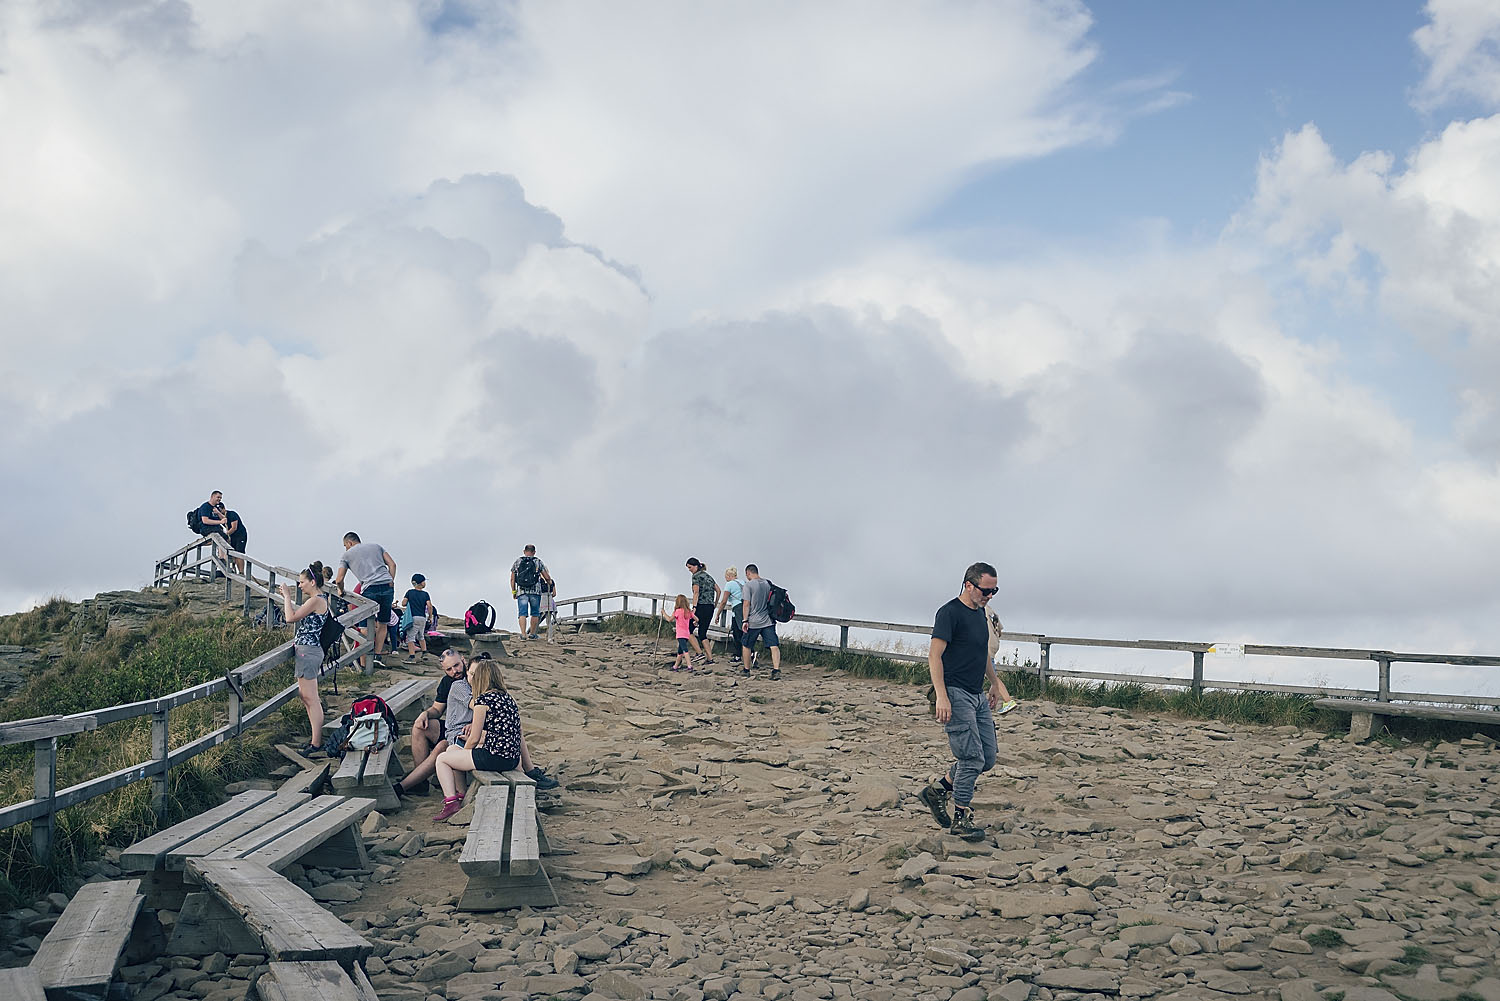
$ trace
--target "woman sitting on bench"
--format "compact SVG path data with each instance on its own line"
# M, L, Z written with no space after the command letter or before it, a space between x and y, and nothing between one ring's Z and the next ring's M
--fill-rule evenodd
M463 747L451 746L436 757L436 772L444 794L443 808L434 821L444 821L462 808L465 793L458 790L458 773L478 770L498 772L510 771L520 765L525 754L519 708L505 686L499 663L486 653L469 659L468 679L474 693L470 704L474 715Z

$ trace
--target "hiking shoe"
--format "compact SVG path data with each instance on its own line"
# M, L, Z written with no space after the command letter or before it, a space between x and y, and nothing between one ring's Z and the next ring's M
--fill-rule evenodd
M779 681L781 678L781 671L777 668L773 668L770 675L770 680L775 681Z
M403 801L410 794L399 781L392 783L393 791L399 801Z
M987 834L986 830L975 823L973 809L955 806L953 819L949 833L971 843L984 840Z
M446 820L460 811L463 806L463 796L445 797L440 813L434 816L434 822L441 822Z
M1014 698L1003 702L996 708L996 715L1003 715L1017 708L1019 703Z
M949 793L939 783L931 783L924 787L919 796L920 800L928 807L937 824L942 828L946 829L951 827L953 822L947 808Z
M550 776L540 767L535 767L526 774L535 781L538 790L549 790L558 787L560 783L558 780Z
M729 659L732 664L738 664L742 662L742 659L740 655L736 654Z
M303 757L309 758L324 756L328 753L322 745L316 745L309 743L300 748L299 752Z
M751 670L747 667L742 667L741 672L742 677L746 677L747 678L751 676Z

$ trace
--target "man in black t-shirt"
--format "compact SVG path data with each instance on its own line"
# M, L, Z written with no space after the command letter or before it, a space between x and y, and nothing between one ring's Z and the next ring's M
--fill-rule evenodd
M994 767L997 750L993 712L1003 691L989 654L989 629L984 608L998 589L996 568L980 561L967 568L960 595L943 605L936 614L928 656L929 671L936 695L935 719L945 726L954 761L941 777L924 788L920 795L938 823L966 841L976 842L985 839L986 831L975 824L971 804L978 775ZM948 815L947 802L950 792L955 805L951 819ZM986 679L990 684L987 695L984 688Z
M247 531L238 512L231 510L225 510L221 502L220 507L226 522L225 528L228 534L230 549L233 553L245 554L248 537ZM245 567L244 561L230 556L231 562L239 573L243 574Z

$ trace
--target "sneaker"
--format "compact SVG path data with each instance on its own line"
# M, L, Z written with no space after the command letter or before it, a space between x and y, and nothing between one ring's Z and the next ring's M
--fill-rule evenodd
M742 667L741 672L741 676L747 678L751 676L751 670L747 667Z
M781 678L781 669L773 668L770 675L770 680L775 681L779 681Z
M931 783L924 787L919 796L920 800L928 807L937 824L942 828L946 829L952 827L952 820L947 807L949 793L938 783Z
M463 806L463 796L445 797L440 813L434 816L434 822L440 822L445 821L460 811Z
M1014 698L1003 702L996 708L996 715L1003 715L1017 708L1019 703Z
M548 790L556 788L560 785L558 780L546 774L544 770L538 766L526 773L526 774L535 781L538 790Z
M327 752L325 748L321 745L316 745L309 743L300 748L299 752L303 757L308 758L326 756Z
M399 781L392 783L393 791L399 801L403 801L409 794Z
M742 662L742 659L740 655L736 654L729 659L732 664L738 664Z
M986 830L975 823L973 809L955 806L954 814L949 833L967 842L978 842L984 840L987 834Z
M533 640L538 640L540 636L536 633L531 633L528 637L528 639Z

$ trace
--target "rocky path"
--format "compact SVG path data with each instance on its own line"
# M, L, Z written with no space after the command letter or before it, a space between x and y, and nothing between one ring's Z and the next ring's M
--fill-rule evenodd
M992 840L971 846L941 833L915 795L947 751L921 690L787 665L784 681L670 673L649 657L651 638L590 635L522 646L509 673L537 757L564 780L545 823L558 855L545 860L563 904L555 909L473 916L455 910L463 829L433 823L436 795L367 825L373 873L292 872L378 946L370 977L383 998L931 999L1049 1001L1088 995L1189 1000L1257 995L1292 1001L1500 1001L1499 749L1488 739L1405 749L1355 744L1306 732L1132 716L1122 711L1030 703L1000 720L1000 765L981 780L975 807ZM133 969L143 999L244 997L255 958L228 962L165 960Z

